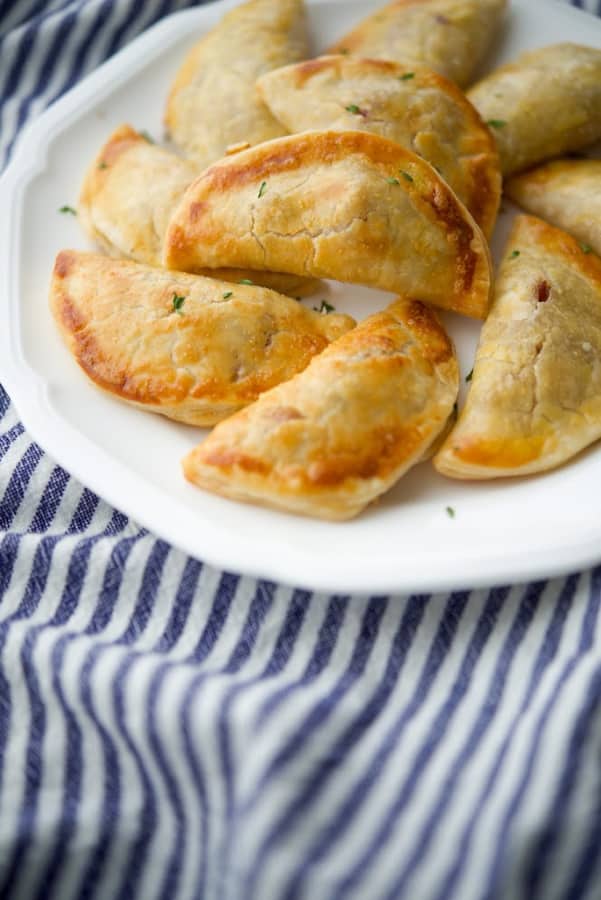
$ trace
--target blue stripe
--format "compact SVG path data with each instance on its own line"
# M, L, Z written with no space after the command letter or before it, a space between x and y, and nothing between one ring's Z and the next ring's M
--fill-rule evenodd
M402 869L399 878L394 883L388 896L392 897L396 890L398 895L404 890L418 866L420 855L426 853L443 820L443 815L453 798L461 776L469 760L474 757L480 743L494 719L494 715L503 697L506 681L512 661L528 631L538 607L541 595L544 589L544 583L535 583L528 587L514 619L509 633L503 645L479 714L455 760L451 763L441 791L430 816L421 830L413 850ZM400 813L400 805L396 802L391 812Z
M423 742L403 785L402 806L407 807L411 795L417 788L422 777L427 777L427 764L442 740L468 689L471 676L492 633L507 593L507 588L491 592L468 645L459 673L439 714L434 720L429 733ZM366 710L342 737L336 749L331 753L332 765L339 765L344 762L345 755L375 717L383 712L402 669L424 611L424 603L409 604L393 645L386 675L376 693L366 706ZM302 877L307 869L325 857L354 820L356 810L361 809L361 804L365 799L365 793L353 791L328 823L320 830L283 895L292 898L300 886ZM398 735L395 740L388 743L389 752L379 757L377 771L381 772L392 748L398 746ZM310 785L316 798L322 784ZM363 721L371 706L373 717Z
M327 666L336 645L345 617L348 605L348 598L335 596L330 599L324 619L320 629L312 655L301 678L288 685L276 689L266 700L259 709L253 725L253 730L255 734L262 730L284 702L301 688L305 687L316 679Z
M173 648L181 636L187 621L203 567L201 563L188 557L172 607L170 618L164 633L158 641L155 648L157 652L166 653Z
M68 474L61 468L55 467L48 482L29 527L28 531L34 533L43 533L51 526L69 480Z
M443 881L437 900L443 900L455 890L469 857L472 842L478 830L479 815L486 807L487 799L491 796L493 789L511 746L512 740L520 721L530 706L545 670L553 661L557 653L578 583L578 576L572 576L566 582L558 598L553 615L534 663L526 691L509 727L499 750L493 759L493 763L482 787L466 828L459 841L455 861ZM502 857L502 840L498 839L498 859ZM491 874L491 884L495 883L497 870L493 867Z
M244 807L244 816L256 804L267 784L277 776L303 748L312 735L321 727L333 713L336 707L364 672L379 633L380 624L388 605L387 598L371 598L363 616L360 632L357 638L352 656L346 670L338 680L331 692L317 703L304 718L301 724L282 746L264 772L258 779L256 788ZM249 876L248 883L250 893L256 889L256 884L266 859L274 846L283 839L294 818L294 811L286 812L282 814L263 840L254 860Z
M97 663L102 656L105 648L100 645L95 645L87 656L82 669L80 694L84 707L100 738L103 756L103 781L104 785L103 806L100 821L100 834L93 847L91 855L83 871L78 889L74 895L80 900L89 900L101 885L101 875L106 864L111 844L115 838L116 825L118 824L121 801L121 775L118 754L115 743L110 733L98 717L95 707L91 683L92 676Z
M0 461L4 457L14 442L23 434L25 430L21 423L17 423L11 428L0 436Z
M8 395L0 383L0 420L5 416L8 411L11 403L10 399Z
M156 599L166 561L171 549L167 543L161 540L156 540L147 560L136 604L131 618L124 632L115 643L122 644L131 644L144 632L150 618Z
M31 444L15 467L13 471L4 494L0 503L0 529L5 530L9 529L19 510L30 481L42 457L42 452L36 444Z

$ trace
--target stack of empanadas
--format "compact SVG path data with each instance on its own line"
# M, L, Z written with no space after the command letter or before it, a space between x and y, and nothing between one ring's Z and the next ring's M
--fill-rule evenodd
M141 408L193 426L220 425L184 459L185 477L202 488L232 498L328 519L349 519L389 489L412 466L432 456L437 471L451 477L477 479L538 472L558 465L601 436L601 202L601 160L558 160L523 171L601 139L601 50L565 44L524 54L463 93L483 60L509 3L505 0L396 0L363 21L319 58L309 59L303 0L249 0L231 11L191 49L175 78L164 115L173 153L126 125L113 132L87 170L79 203L80 222L106 255L63 250L57 258L51 286L51 306L60 331L80 367L100 388ZM298 302L324 278L390 291L397 298L359 324L323 302L311 310ZM431 305L484 321L466 405L457 418L459 371L453 343ZM521 216L516 223L494 284L489 246L501 199L503 174L509 196L540 219Z

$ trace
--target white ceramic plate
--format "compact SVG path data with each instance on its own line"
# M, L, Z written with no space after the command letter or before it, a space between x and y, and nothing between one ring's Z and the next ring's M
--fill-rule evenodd
M216 566L324 591L395 592L442 590L546 577L589 565L601 558L601 518L593 500L601 483L601 448L594 448L561 470L541 477L468 485L443 479L427 463L414 469L382 501L348 524L328 524L234 503L203 493L184 482L178 461L201 437L203 433L133 409L99 392L84 377L61 344L47 307L48 282L55 255L62 247L90 248L75 218L57 213L62 204L75 205L84 170L112 129L124 121L160 137L162 111L168 87L185 50L234 3L227 1L175 14L149 30L45 112L24 132L13 161L0 183L0 309L4 326L0 331L0 376L33 437L64 467L115 506L170 542ZM525 49L569 39L601 48L601 21L558 3L539 0L514 0L507 27L489 61L489 68ZM380 4L378 0L308 0L315 53ZM361 317L387 298L362 289L332 284L329 298L338 309ZM471 369L478 325L449 315L446 321L456 341L464 375ZM504 213L497 229L496 250L501 246L512 213Z

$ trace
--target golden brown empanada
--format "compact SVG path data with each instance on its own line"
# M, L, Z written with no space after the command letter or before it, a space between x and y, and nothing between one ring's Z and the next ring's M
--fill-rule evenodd
M491 279L489 250L483 234L450 188L424 160L385 138L365 132L312 132L283 138L246 150L211 167L190 186L170 222L165 243L165 262L168 267L187 271L224 266L274 269L304 275L337 279L410 295L471 316L485 317L488 307Z
M458 388L458 368L452 344L433 311L419 301L399 299L384 311L371 316L316 357L302 374L261 396L259 401L221 424L183 460L185 476L199 487L236 499L282 508L292 512L340 521L352 517L387 490L422 457L444 427L453 410Z
M463 93L449 80L427 69L406 67L392 61L363 59L347 56L326 56L273 71L261 77L257 83L258 90L272 112L291 133L315 129L368 131L393 140L427 160L443 177L466 206L488 237L492 233L500 201L501 183L498 155L493 137Z
M601 138L601 49L565 43L523 53L514 62L497 69L468 92L468 97L494 132L499 150L503 175L508 175L525 169L547 159L586 147Z
M255 88L255 80L265 72L307 57L309 53L306 32L303 0L249 0L226 14L220 23L194 46L187 56L174 81L166 108L165 123L172 140L202 168L224 156L228 147L244 141L252 145L283 135L285 131L260 100Z
M481 334L469 394L458 423L433 461L438 471L453 478L478 479L534 473L556 467L601 436L601 260L593 254L586 254L574 238L537 219L524 216L517 218L499 272L495 299Z
M124 256L139 262L157 266L161 264L162 246L169 219L187 187L199 173L197 167L158 146L125 124L113 133L89 168L82 187L78 209L80 220L92 238L111 256ZM235 282L245 279L292 296L304 296L316 290L317 281L288 274L231 269L222 269L208 273L213 277Z
M485 56L493 36L497 34L508 0L395 0L364 20L329 49L328 53L349 53L366 57L395 60L406 66L425 66L447 77L463 87L469 84L475 71Z
M62 251L56 259L50 296L53 314L65 340L81 368L98 386L137 406L192 425L212 425L256 399L263 392L300 371L333 340L355 326L351 317L335 314L323 315L310 311L291 299L259 287L234 284L75 251Z
M509 197L529 212L569 232L580 240L584 249L589 248L601 256L601 159L574 159L554 161L510 179L505 186Z

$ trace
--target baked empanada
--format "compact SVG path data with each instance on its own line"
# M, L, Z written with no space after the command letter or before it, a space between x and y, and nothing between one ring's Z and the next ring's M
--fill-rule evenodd
M224 156L229 146L242 142L252 145L283 135L285 131L264 105L255 90L255 80L265 72L309 56L303 0L250 0L227 13L219 24L196 44L188 54L175 79L168 100L165 116L165 125L173 141L202 168Z
M584 249L589 248L601 256L601 159L575 159L554 161L510 179L505 186L509 197L529 212L569 232L580 240Z
M493 137L463 93L449 80L426 69L410 68L390 61L362 59L348 56L326 56L273 71L261 77L257 83L260 94L272 112L291 133L315 129L368 131L393 140L424 158L436 168L466 206L487 236L492 233L500 201L501 183L498 155Z
M424 160L385 138L365 132L311 132L279 139L242 152L211 167L190 186L169 224L165 245L165 262L168 267L187 271L224 266L260 268L341 280L409 295L478 318L487 314L491 282L490 257L487 242L478 226L448 186Z
M316 357L302 374L264 394L256 403L221 424L182 461L186 477L200 487L229 497L326 519L343 520L353 516L386 491L424 455L451 416L458 389L458 369L453 346L433 311L419 301L399 299L384 311L371 316Z
M350 317L336 314L323 315L310 311L291 299L260 287L234 284L75 251L62 251L56 259L50 294L51 308L62 335L81 368L98 386L137 406L192 425L212 425L256 399L264 391L288 379L306 367L312 357L356 324Z
M406 66L425 66L449 78L463 87L470 83L473 75L486 53L493 37L497 33L507 5L507 0L396 0L365 19L329 49L328 53L348 53L366 57L395 60Z
M113 133L93 162L85 176L78 207L80 221L94 240L111 256L124 256L139 262L157 266L161 264L162 246L169 219L187 187L198 174L198 168L153 143L127 125L123 125ZM213 277L235 282L245 279L292 296L302 296L313 293L317 281L287 274L231 269L221 269L207 274Z
M534 473L557 467L601 436L601 260L593 254L586 254L574 238L537 219L523 216L516 220L499 272L495 300L481 333L470 390L458 423L433 461L438 471L453 478L478 479Z
M601 49L565 43L523 53L512 63L497 69L468 92L468 97L494 132L498 146L503 174L508 175L525 169L545 160L581 149L601 139Z

